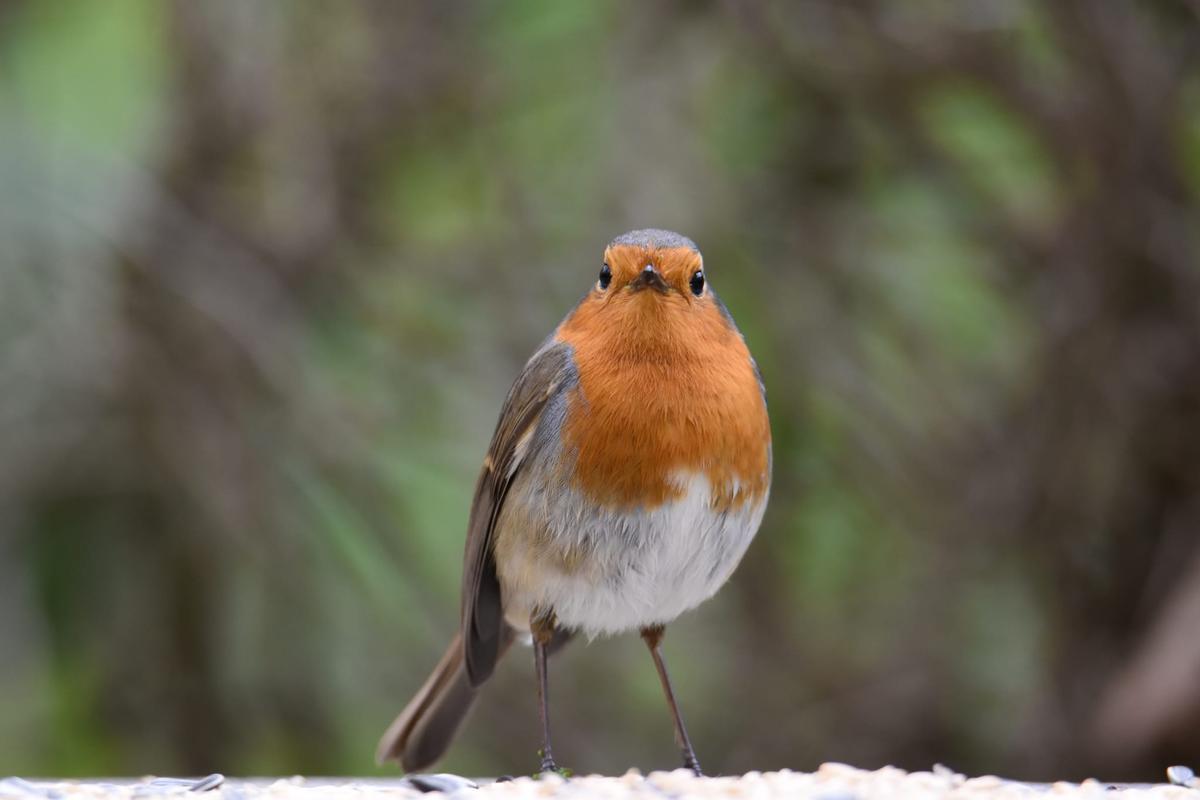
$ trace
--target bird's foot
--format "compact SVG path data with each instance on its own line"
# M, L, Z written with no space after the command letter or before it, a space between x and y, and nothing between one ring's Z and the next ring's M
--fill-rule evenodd
M545 775L552 774L556 774L565 779L570 777L573 772L569 769L559 767L556 763L552 754L548 751L538 751L541 758L539 770L534 777L539 778Z

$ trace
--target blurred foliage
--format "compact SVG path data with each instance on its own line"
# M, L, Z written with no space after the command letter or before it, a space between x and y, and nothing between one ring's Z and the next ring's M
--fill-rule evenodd
M630 227L671 227L694 237L766 376L775 435L776 483L764 528L729 588L670 628L666 649L701 760L715 772L844 761L926 768L933 763L1029 778L1157 778L1169 761L1200 761L1200 321L1196 241L1200 160L1200 12L1194 2L733 0L723 3L187 3L10 0L0 11L0 774L226 773L369 773L375 740L437 659L457 620L459 565L471 485L503 395L524 359L592 281L604 243ZM558 756L581 771L673 766L677 758L653 670L635 636L567 648L551 669ZM519 650L500 669L444 767L481 775L532 769L537 738L531 660Z

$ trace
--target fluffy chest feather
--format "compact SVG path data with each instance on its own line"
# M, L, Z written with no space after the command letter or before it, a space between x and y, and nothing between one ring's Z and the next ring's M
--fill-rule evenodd
M651 317L635 308L623 319L600 318L584 306L560 328L559 338L572 346L579 375L578 385L571 391L563 432L564 441L575 454L573 484L594 501L622 508L653 507L685 496L675 476L694 473L707 477L715 509L733 509L765 496L770 481L770 430L763 393L750 354L733 324L715 308L698 310L687 307L656 308Z
M766 496L728 511L714 511L712 490L703 474L681 474L674 477L678 496L652 509L614 510L596 506L575 490L560 488L549 503L547 485L538 472L532 471L519 479L498 525L497 566L505 598L506 620L517 629L527 629L532 611L554 610L560 625L594 636L668 622L712 596L725 582L743 556L758 527L766 504Z

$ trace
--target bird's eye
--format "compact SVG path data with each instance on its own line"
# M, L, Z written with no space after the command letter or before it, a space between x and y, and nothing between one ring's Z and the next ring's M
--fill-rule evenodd
M698 270L691 276L690 283L690 289L694 295L698 296L702 295L705 284L705 279L702 270Z
M607 263L604 263L599 274L599 286L601 290L607 289L612 279L612 273Z

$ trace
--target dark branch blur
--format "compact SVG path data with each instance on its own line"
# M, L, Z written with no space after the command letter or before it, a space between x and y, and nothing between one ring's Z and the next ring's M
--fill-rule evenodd
M700 242L711 280L739 320L766 378L776 440L773 500L761 535L729 588L669 630L665 647L700 757L717 772L844 761L925 769L934 763L1025 778L1157 778L1167 762L1200 760L1200 226L1200 4L1028 0L667 3L152 3L5 3L0 17L0 773L368 773L375 739L437 659L457 620L459 563L471 485L503 395L524 359L593 280L604 242L630 227L674 227ZM627 638L568 647L552 667L557 754L582 772L676 766L670 723L639 641ZM518 649L498 673L445 768L486 775L531 768L537 742L531 656Z

